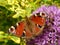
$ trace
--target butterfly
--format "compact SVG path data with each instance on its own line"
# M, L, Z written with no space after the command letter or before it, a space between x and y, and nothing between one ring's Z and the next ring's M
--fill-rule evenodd
M43 12L38 12L40 13L33 14L32 13L30 17L27 17L26 15L25 20L19 21L21 22L16 23L16 25L10 27L9 29L9 33L10 33L18 37L25 37L26 39L30 39L42 33L46 20L46 18L45 20L46 14Z

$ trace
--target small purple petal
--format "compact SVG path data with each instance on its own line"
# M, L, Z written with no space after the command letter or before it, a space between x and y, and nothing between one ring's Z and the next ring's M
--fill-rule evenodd
M60 45L60 40L58 40L58 45Z
M59 16L60 12L60 9L58 9L57 14L60 18L60 14Z
M51 13L52 12L55 16L58 10L56 6L49 6L48 9L50 12Z

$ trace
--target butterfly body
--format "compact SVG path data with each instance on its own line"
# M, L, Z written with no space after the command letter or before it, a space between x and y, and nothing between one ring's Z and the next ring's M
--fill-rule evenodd
M17 24L15 29L11 27L9 30L10 33L14 33L14 35L16 35L16 36L21 37L24 35L24 36L26 39L30 39L33 38L35 36L39 35L39 34L41 34L42 31L42 32L45 24L45 17L40 16L40 13L35 14L29 17L28 17L27 16L25 17L26 19L18 23ZM12 28L13 31L11 31L11 28ZM13 26L13 27L15 27ZM42 14L41 14L42 15ZM45 16L45 15L44 15ZM15 31L14 30L15 30Z

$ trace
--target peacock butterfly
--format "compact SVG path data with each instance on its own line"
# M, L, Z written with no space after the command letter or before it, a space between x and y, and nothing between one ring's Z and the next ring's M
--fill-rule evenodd
M33 38L33 37L38 35L41 34L41 33L43 30L45 23L46 19L45 18L46 14L42 12L34 14L33 14L29 17L26 16L25 18L27 18L25 20L18 22L15 26L11 26L9 29L9 32L13 34L14 35L18 36L19 37L26 37L24 38L29 39Z

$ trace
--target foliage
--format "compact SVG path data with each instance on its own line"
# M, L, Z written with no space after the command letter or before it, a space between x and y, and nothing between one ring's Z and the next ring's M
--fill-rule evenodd
M53 5L60 6L59 3L60 5L60 0L0 0L0 45L11 45L9 44L13 45L21 45L23 42L25 45L24 41L20 42L21 39L20 39L17 37L10 35L7 33L10 26L15 24L17 22L22 20L20 19L24 19L25 16L30 16L31 13L35 10L42 5ZM20 43L21 44L19 44L19 43Z

